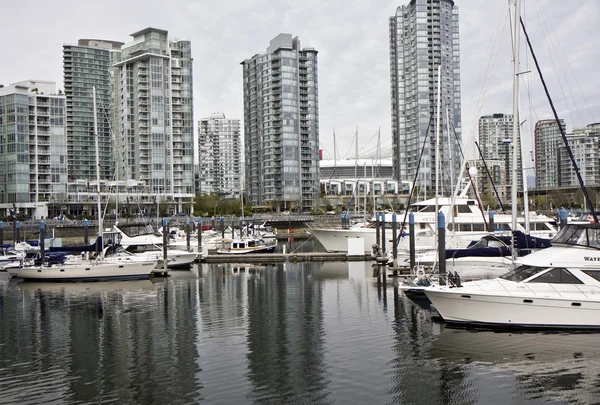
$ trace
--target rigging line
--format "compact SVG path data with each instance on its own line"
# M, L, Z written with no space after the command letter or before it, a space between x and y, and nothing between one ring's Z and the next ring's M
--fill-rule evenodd
M566 63L578 89L580 94L584 101L584 103L587 108L590 114L590 118L594 116L590 106L581 88L576 76L574 72L571 64L567 58L565 58ZM557 38L556 42L558 46L561 55L567 55L568 53L564 51L561 43ZM545 8L541 8L543 14L545 14L547 19L549 20ZM576 104L576 99L572 96L575 104ZM578 111L578 115L580 115L579 113ZM562 63L561 66L562 69ZM534 4L535 6L535 1ZM570 91L570 86L569 89ZM581 120L581 115L580 118Z
M548 38L552 36L548 28L548 24L542 11L538 11L539 15L542 16L540 25L543 33L544 41L546 45L556 76L563 98L568 110L567 114L573 123L575 121L571 115L573 112L578 115L581 123L583 124L583 121L575 106L572 108L569 102L567 95L563 86L563 81L558 73L559 71L563 74L568 90L569 88L567 79L562 68L562 63L558 63L558 67L556 60L561 60L553 43L550 45ZM571 92L571 98L574 104L575 100ZM536 3L534 2L534 7L536 7ZM551 37L550 39L551 43L553 41Z
M480 115L481 107L485 98L489 84L490 78L494 68L496 61L501 41L510 12L510 8L508 8L508 15L500 21L500 25L498 27L486 69L486 74L483 79L482 88L478 100L478 107L476 110L471 127L468 133L468 139L474 139L476 130L478 126L478 116Z
M431 126L431 122L433 121L433 116L434 112L432 112L428 124L423 142L418 161L417 162L417 166L411 189L409 195L407 202L406 209L401 225L401 230L403 229L406 223L406 219L409 211L411 201L414 191L416 187L419 174L420 165L424 152L426 143L427 143L429 131ZM396 242L398 244L400 240L399 236ZM399 233L402 234L402 231Z
M354 142L357 142L357 134L356 132L352 138L352 141L346 153L342 159L346 159L350 151L354 145Z
M474 117L477 117L481 115L481 111L490 80L497 56L502 36L501 34L504 30L510 15L510 5L507 9L507 15L503 20L499 32L493 47L491 62L485 79L483 88L480 94ZM478 120L474 119L467 140L475 139L475 133L478 126ZM455 191L453 195L453 199L459 192L461 188L461 176L458 176ZM467 162L463 159L461 165L461 169L458 173L464 173Z
M523 20L521 19L521 25L528 45L531 51L532 57L534 61L540 78L550 105L557 125L561 131L561 135L578 179L581 188L595 223L598 223L598 218L581 175L580 171L572 151L569 145L566 135L565 130L561 124L558 116L542 73L524 24Z
M469 164L466 159L457 133L454 125L452 125L452 130L456 140L461 158L464 163L467 175L472 188L474 196L479 205L481 209L480 210L482 214L483 221L486 229L491 232L492 231L486 219L485 214L483 211L483 205L479 196L473 179L470 173L470 169ZM453 210L455 198L455 195L453 195L451 203L451 209ZM458 183L460 185L460 179Z
M495 183L491 174L487 166L485 159L477 141L476 140L475 144L478 150L480 156L483 163L484 168L489 178L499 203L502 211L504 214L505 210L502 201L496 188Z

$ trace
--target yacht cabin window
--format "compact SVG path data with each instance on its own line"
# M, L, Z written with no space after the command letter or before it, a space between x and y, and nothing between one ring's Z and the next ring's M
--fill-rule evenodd
M523 265L499 277L510 281L521 282L534 276L539 275L529 281L528 283L579 284L583 284L583 282L581 281L565 268L552 268L532 266Z
M542 283L565 284L583 284L583 282L581 281L566 269L564 268L555 268L527 282L530 283Z
M435 206L430 205L428 206L423 207L425 208L419 209L419 212L432 212L432 213L436 212L435 210ZM440 207L441 209L441 206Z
M533 266L522 265L499 277L508 281L521 282L541 272L546 270L547 268L543 267L539 267Z
M600 271L596 270L582 270L583 273L593 278L598 281L600 281Z
M466 205L458 205L457 204L456 209L457 214L460 213L472 213L471 209Z

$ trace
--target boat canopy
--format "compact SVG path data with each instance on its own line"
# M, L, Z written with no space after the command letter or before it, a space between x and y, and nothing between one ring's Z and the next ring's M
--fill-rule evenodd
M562 244L583 246L598 249L600 249L600 225L596 224L568 224L560 230L552 240L552 244Z

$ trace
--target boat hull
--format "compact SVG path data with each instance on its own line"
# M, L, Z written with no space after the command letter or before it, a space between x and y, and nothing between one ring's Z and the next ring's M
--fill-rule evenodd
M272 253L275 251L276 245L271 245L273 246L268 246L259 248L237 249L221 249L217 250L217 254L230 254L234 255L253 254L268 253Z
M19 269L14 275L25 280L48 281L97 281L120 280L145 279L149 277L156 263L139 262L141 263L134 263L123 264L103 263L99 264L93 263L82 265L69 265L49 267L31 267Z
M432 305L440 314L444 321L450 324L505 328L560 329L600 329L600 295L595 299L580 299L585 297L546 298L531 294L517 294L506 296L491 293L481 292L464 291L460 288L453 289L443 288L426 288L424 290Z

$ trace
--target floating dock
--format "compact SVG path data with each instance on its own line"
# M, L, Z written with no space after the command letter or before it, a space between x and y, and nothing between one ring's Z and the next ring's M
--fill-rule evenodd
M311 252L306 253L293 253L245 254L209 254L206 258L199 260L204 263L259 263L264 264L290 262L303 262L316 261L321 262L344 261L373 261L371 254L355 255L349 255L345 253Z

